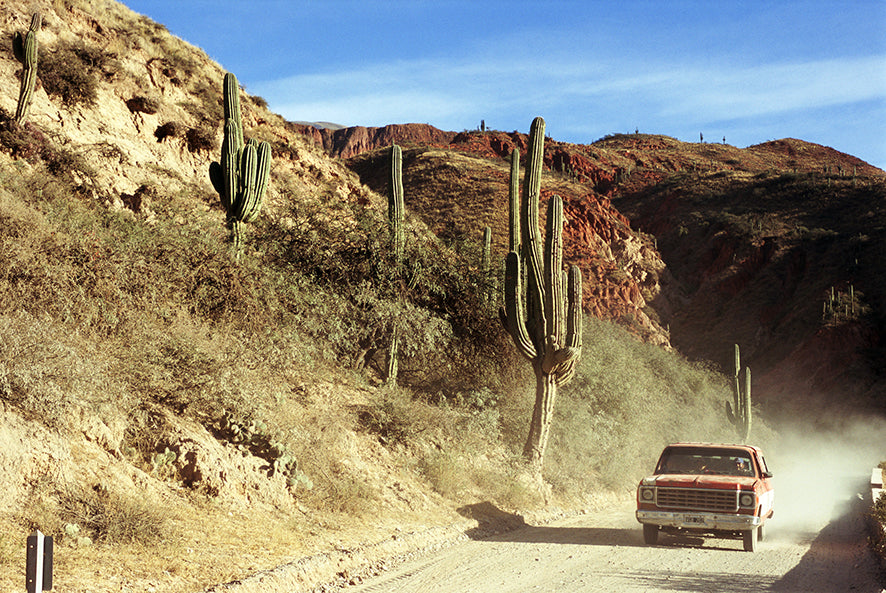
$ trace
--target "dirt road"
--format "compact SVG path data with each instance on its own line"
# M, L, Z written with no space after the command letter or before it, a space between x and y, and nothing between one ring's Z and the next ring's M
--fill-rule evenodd
M620 503L604 510L542 526L528 526L493 538L464 541L435 555L407 562L360 584L343 589L349 593L497 593L543 591L572 592L710 592L766 591L808 593L878 593L883 590L877 562L866 545L865 500L854 494L834 502L830 516L813 525L779 524L778 511L767 527L766 537L756 553L743 552L741 541L708 539L680 539L663 536L659 546L645 546L639 524L634 520L632 503ZM789 510L792 501L781 499L781 506ZM859 494L865 490L860 483Z

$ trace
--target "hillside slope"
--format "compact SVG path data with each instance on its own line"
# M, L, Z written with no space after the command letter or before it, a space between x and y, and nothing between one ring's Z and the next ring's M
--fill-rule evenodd
M567 203L566 241L569 261L581 265L590 288L585 294L585 308L601 318L617 320L648 341L676 346L682 353L730 368L733 343L742 345L745 360L756 372L754 378L760 403L789 413L810 403L843 402L847 396L862 406L880 409L886 402L881 365L884 340L882 254L886 173L848 154L790 137L741 149L724 144L685 143L663 135L630 134L610 136L588 146L550 141L545 148L548 171L542 197L558 193ZM503 252L507 241L505 156L525 146L525 134L469 131L447 137L421 123L374 130L372 136L414 147L416 137L434 147L409 149L404 167L409 205L436 233L453 241L477 241L483 226L490 224L497 247ZM363 181L378 192L385 192L385 150L378 148L348 159ZM458 203L442 200L444 188L457 188ZM848 304L850 310L833 312L833 302Z
M273 145L272 179L260 219L248 228L243 260L233 261L222 208L208 181L208 167L221 148L221 69L198 50L113 1L45 0L24 6L4 0L0 37L27 29L31 9L42 12L38 82L29 119L21 127L12 122L21 67L10 52L0 54L0 78L7 91L0 101L0 436L0 589L19 588L23 538L36 527L56 538L57 591L197 591L291 563L297 585L341 578L369 566L373 553L392 553L448 537L515 524L521 514L546 507L582 508L605 491L628 489L664 441L682 438L719 438L728 431L722 418L723 379L591 319L584 362L571 389L564 389L543 483L529 473L518 456L531 406L532 383L493 313L482 306L475 262L416 217L410 221L410 283L392 275L384 222L385 200L256 98L241 94L245 133ZM385 388L380 374L393 326L402 328L401 388ZM616 213L602 205L601 214L617 222L626 243L632 236Z

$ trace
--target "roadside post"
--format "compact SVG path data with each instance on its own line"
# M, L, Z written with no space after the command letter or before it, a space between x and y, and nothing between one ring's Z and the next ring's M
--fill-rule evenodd
M38 593L52 589L53 567L53 538L45 536L37 529L27 539L26 568L26 589L28 593Z

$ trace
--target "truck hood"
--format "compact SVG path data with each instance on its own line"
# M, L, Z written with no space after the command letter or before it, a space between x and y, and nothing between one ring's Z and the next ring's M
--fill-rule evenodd
M649 476L643 480L643 485L650 486L685 488L703 488L736 490L734 489L753 490L757 481L756 477L747 477L716 475L670 474Z

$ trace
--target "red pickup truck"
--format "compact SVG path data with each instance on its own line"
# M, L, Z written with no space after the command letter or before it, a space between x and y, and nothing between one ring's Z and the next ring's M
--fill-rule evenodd
M700 443L679 443L667 446L662 453L653 475L642 479L637 490L637 520L642 523L645 542L651 546L657 543L661 532L677 535L698 535L725 538L742 539L744 551L755 552L758 541L763 539L763 525L773 514L774 490L771 473L759 448L753 446Z

